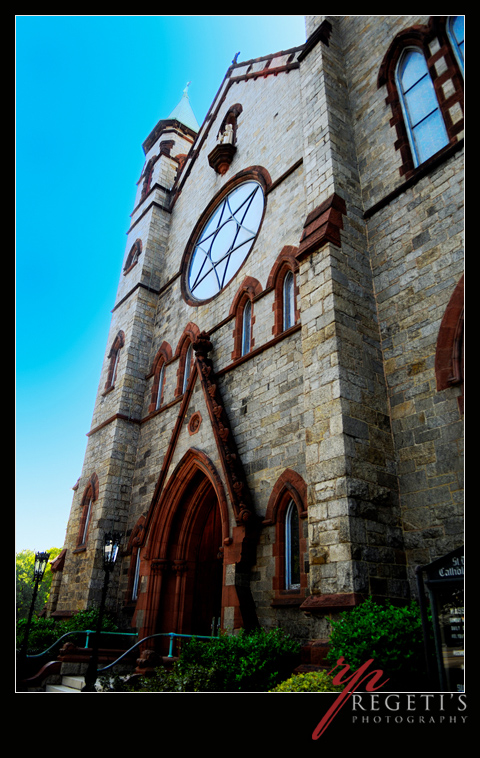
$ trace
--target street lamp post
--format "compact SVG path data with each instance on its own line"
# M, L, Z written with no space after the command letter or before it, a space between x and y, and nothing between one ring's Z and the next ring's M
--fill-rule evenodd
M44 552L38 552L35 554L34 571L34 587L33 594L23 641L20 653L20 659L22 666L27 656L28 639L33 613L39 585L43 578L50 555L50 553Z
M99 643L100 641L100 634L104 612L109 579L110 575L114 568L118 553L121 535L116 532L109 532L104 535L103 550L103 558L104 580L96 630L93 636L92 653L85 676L85 685L82 690L84 692L96 692L95 684L97 676Z

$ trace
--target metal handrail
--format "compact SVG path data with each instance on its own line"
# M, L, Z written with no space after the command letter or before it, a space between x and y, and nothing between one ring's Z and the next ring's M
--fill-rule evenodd
M157 637L169 637L170 641L169 646L168 658L173 658L173 646L175 638L191 638L208 640L217 639L215 635L206 636L190 634L168 633L157 633L143 638L137 642L114 661L106 666L97 670L97 674L106 671L111 668L132 652L136 648L148 640ZM42 657L58 644L61 640L70 635L82 633L87 634L85 648L89 647L87 644L90 633L97 633L92 630L77 630L66 633L54 642L51 646L41 653L26 656L30 659ZM126 636L138 636L138 633L117 632L101 631L100 634L114 634Z
M84 647L88 649L89 635L97 632L94 630L85 629L87 630L76 630L68 632L63 635L59 638L49 647L42 652L37 654L28 654L26 657L29 659L39 658L47 654L51 650L62 640L67 637L71 635L78 634L86 634L85 646ZM118 635L127 636L138 636L138 633L116 632L112 632L105 630L101 630L100 634Z
M190 634L164 633L158 633L148 636L139 641L128 650L123 653L120 657L113 662L102 668L97 670L98 673L108 670L115 665L137 647L142 644L147 640L157 637L170 637L169 651L167 657L169 658L173 658L173 645L174 639L178 637L185 638L190 638L210 640L218 638L214 636L206 636Z

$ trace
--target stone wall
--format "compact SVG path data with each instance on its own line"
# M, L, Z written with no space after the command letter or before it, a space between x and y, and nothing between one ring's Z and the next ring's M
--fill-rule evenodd
M207 398L198 375L184 397L180 383L186 340L208 332L215 385L234 440L259 526L255 558L248 572L259 623L267 627L280 625L306 639L327 635L329 613L354 604L367 594L404 601L415 589L414 568L462 544L461 456L462 424L461 386L437 385L438 339L441 322L463 272L463 145L455 135L448 149L420 172L407 174L386 85L379 73L393 40L408 27L428 31L428 46L447 93L452 81L448 58L428 16L307 16L308 42L305 47L231 66L187 157L192 135L155 132L147 142L146 160L139 183L82 474L75 495L67 532L65 568L58 596L58 612L83 607L99 594L101 571L94 553L106 525L114 523L124 530L126 546L112 592L120 609L128 601L135 547L132 541L162 493L165 484L192 447L207 456L225 490L231 536L240 529ZM183 281L189 246L198 221L236 176L257 177L265 190L265 213L254 247L230 283L211 301L191 305ZM277 513L284 486L299 497L302 568L301 589L295 598L280 591L282 529ZM286 260L296 270L297 323L285 332L279 327L276 273ZM220 174L209 162L223 121L232 108L236 115L236 147L228 170ZM236 346L238 304L245 293L253 299L252 344L250 354L241 358ZM78 550L78 535L86 488L94 472L99 482L87 549ZM228 623L238 623L238 610L232 602L237 544L225 546ZM156 359L166 361L161 408L155 408ZM120 332L123 340L115 381L108 388L113 346ZM452 99L452 121L459 137L458 100ZM145 563L141 589L145 595L152 580Z

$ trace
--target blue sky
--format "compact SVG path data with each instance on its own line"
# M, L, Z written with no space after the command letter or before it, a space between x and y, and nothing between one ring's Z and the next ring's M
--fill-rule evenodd
M167 117L179 101L188 80L190 104L201 124L236 52L242 61L299 45L305 41L304 16L16 16L16 317L16 550L62 547L73 494L71 489L81 472L110 322L138 179L145 159L141 145L159 119Z

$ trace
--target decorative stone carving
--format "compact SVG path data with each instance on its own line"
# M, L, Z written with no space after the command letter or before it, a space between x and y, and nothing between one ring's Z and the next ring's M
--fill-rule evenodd
M209 164L218 174L223 175L227 172L233 160L233 158L237 149L231 142L219 142L208 156Z

